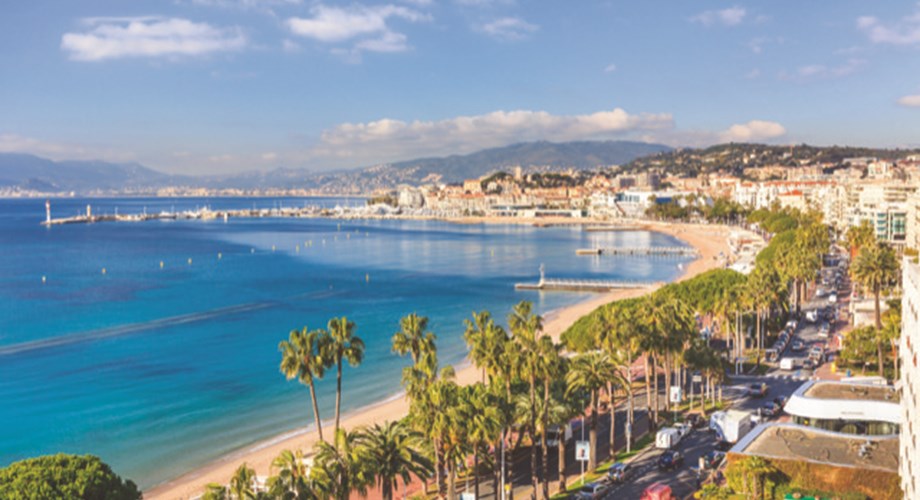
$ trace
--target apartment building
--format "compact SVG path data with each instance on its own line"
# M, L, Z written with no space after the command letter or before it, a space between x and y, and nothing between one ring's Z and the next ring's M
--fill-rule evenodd
M917 439L920 432L920 370L918 356L920 352L920 322L917 317L920 312L920 267L905 257L903 264L902 330L900 341L900 373L902 421L899 448L900 453L899 470L904 498L912 499L920 498L920 444Z

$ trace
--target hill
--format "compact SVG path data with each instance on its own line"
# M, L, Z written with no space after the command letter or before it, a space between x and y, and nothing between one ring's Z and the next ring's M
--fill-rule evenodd
M47 193L75 192L84 194L89 193L127 193L180 183L188 183L190 178L165 174L135 163L118 164L100 161L62 161L58 162L32 155L13 153L0 153L0 188L16 188Z

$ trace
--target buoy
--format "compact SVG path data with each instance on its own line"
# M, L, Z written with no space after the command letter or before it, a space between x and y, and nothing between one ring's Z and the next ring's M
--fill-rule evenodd
M369 274L366 274L366 282L369 282L370 281Z
M218 260L221 260L222 258L222 253L220 252L218 252L217 256Z
M187 261L190 266L192 263L192 258L188 258L188 261Z
M102 268L101 272L104 276L106 273L106 268Z
M274 245L272 245L272 251L275 252L276 250L276 246Z
M164 267L164 262L162 261L160 261L159 265L160 269L163 269Z
M42 283L45 284L47 280L46 276L42 276Z

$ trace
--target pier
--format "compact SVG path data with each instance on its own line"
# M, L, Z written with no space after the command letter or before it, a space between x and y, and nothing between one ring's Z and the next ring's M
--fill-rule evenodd
M222 219L226 222L230 218L302 217L318 217L331 215L333 211L319 207L256 209L221 210L217 211L204 208L194 210L151 213L129 214L94 214L88 205L86 213L62 218L52 218L50 214L50 205L46 203L46 219L40 223L45 226L52 226L70 224L85 224L101 222L137 222L163 220L207 220Z
M652 287L658 283L646 282L603 280L556 279L544 279L536 283L519 283L515 284L515 290L572 291L607 292L622 289L636 289Z
M632 255L655 256L698 256L700 252L696 249L691 247L610 247L608 248L598 247L587 249L576 249L576 255Z

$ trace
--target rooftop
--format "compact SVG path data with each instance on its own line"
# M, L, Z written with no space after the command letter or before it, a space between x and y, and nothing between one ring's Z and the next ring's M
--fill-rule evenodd
M806 461L839 466L882 470L897 473L899 456L899 442L897 437L877 438L868 439L862 436L843 435L788 423L777 423L759 426L739 442L731 452L777 459Z
M855 400L899 403L900 399L898 391L890 387L864 384L850 384L840 383L824 382L822 383L816 383L806 390L803 395L806 397L820 399Z

